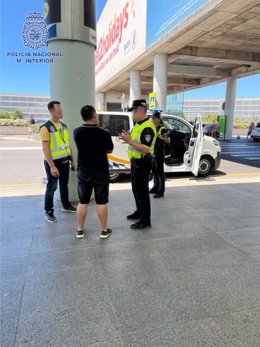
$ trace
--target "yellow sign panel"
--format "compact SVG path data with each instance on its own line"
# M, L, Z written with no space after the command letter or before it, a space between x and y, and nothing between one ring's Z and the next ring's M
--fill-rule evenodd
M156 93L152 92L154 93L150 93L149 96L149 109L152 110L156 108Z

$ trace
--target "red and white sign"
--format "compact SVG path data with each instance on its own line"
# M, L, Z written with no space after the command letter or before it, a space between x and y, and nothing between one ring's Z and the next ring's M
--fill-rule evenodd
M101 16L97 24L97 38L96 61L96 87L98 88L109 79L114 76L132 61L144 52L146 39L146 0L108 0Z

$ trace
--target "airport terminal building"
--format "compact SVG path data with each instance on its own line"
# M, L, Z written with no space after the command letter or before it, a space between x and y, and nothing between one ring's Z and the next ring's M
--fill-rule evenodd
M163 2L151 0L136 1L132 0L123 0L119 2L108 0L98 20L97 27L96 71L97 109L102 110L109 110L116 107L120 109L125 108L135 99L142 97L156 99L154 107L172 113L171 104L172 95L180 94L185 91L227 81L226 96L221 102L225 101L225 113L227 117L226 139L231 139L235 113L237 79L260 72L260 44L258 32L256 28L259 24L259 5L256 1L230 0L182 0L176 1L168 0ZM238 112L241 118L244 111L252 112L256 101L247 101L254 104L252 110L244 106ZM193 105L191 112L197 114L197 108L203 107L203 114L206 107L212 108L210 104L206 106ZM220 108L214 108L214 113Z
M98 111L119 111L126 110L133 100L143 97L156 102L150 108L162 109L166 113L182 116L184 114L189 120L197 115L212 114L227 114L227 139L232 137L234 118L243 118L254 119L259 116L260 99L236 99L236 86L238 78L255 74L260 72L260 44L258 32L260 10L258 2L251 0L246 1L240 0L166 0L162 2L154 0L125 0L119 1L107 0L102 11L97 19L97 34L95 60L95 77L93 68L91 69L96 92L96 106ZM0 110L11 111L15 108L20 108L27 119L32 115L39 120L48 118L47 104L48 96L1 94L0 99ZM214 84L227 81L226 95L225 99L197 100L184 100L184 92L193 89ZM87 63L86 54L79 55L83 77L80 81L85 83L81 89L83 101L89 91L90 80L84 75ZM94 87L91 100L95 100ZM56 69L51 65L52 72L57 73ZM94 42L90 48L94 51ZM51 78L58 83L57 78ZM221 108L225 103L225 109Z
M193 119L198 115L222 115L225 113L222 107L225 100L223 99L215 99L185 99L183 106L183 113L187 119ZM236 99L235 108L234 114L236 118L243 120L256 121L260 121L260 98L242 98L240 99Z

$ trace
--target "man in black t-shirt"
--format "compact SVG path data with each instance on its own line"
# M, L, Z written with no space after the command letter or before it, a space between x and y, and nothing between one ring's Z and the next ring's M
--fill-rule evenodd
M101 129L98 125L98 117L93 106L85 105L81 110L81 115L84 123L81 127L74 129L74 138L78 151L78 193L80 202L78 206L77 213L78 221L77 238L84 238L84 225L87 214L87 211L93 189L95 194L95 198L97 206L97 211L100 222L101 232L100 238L106 238L111 235L112 231L111 229L107 228L107 219L108 211L107 207L109 192L109 169L107 155L108 153L112 153L114 147L110 133L106 130Z

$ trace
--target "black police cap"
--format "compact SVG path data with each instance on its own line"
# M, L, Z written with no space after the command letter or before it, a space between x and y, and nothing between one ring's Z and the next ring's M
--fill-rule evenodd
M138 100L134 100L132 103L132 105L128 110L128 112L130 112L137 108L137 107L141 107L139 106L147 108L148 107L147 103L145 99L136 99Z
M152 117L154 118L161 119L161 112L159 111L155 111L152 113Z

